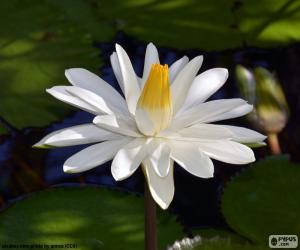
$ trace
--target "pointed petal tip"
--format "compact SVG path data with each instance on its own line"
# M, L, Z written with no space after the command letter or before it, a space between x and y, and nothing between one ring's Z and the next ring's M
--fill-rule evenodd
M114 50L112 54L111 52L110 58L112 58L116 56L116 52Z
M248 164L252 163L256 161L256 159L255 155L253 151L250 147L248 147L250 151L251 149L251 154L249 158L242 163L240 164Z
M52 92L54 87L50 87L52 88L48 88L45 90L47 93L51 93Z
M77 173L75 169L76 168L73 168L67 165L63 165L63 171L66 173L70 174Z
M224 80L226 81L227 80L229 76L229 72L228 69L224 68L223 70L226 72L224 73L225 75L224 79L225 78Z
M99 116L95 116L92 122L95 124L99 123L101 120L101 116L97 115Z
M254 108L253 104L249 104L248 101L244 101L249 105L249 111L250 109L249 114Z
M47 141L43 141L43 139L41 140L33 145L32 144L32 148L46 149L55 148L55 146L52 146L45 143Z
M72 76L70 76L72 69L73 68L67 68L69 69L65 69L64 73L66 78L68 79Z
M166 172L156 171L156 174L161 178L165 178L168 174L168 172Z
M210 168L208 168L208 170L205 175L201 176L200 178L208 179L213 178L214 178L214 171L215 167L213 163L210 158L209 158L212 164L212 167Z
M218 68L218 70L224 74L224 78L227 79L229 75L229 72L227 68Z
M231 98L237 101L238 102L240 102L239 106L240 105L248 105L249 109L251 109L249 108L253 109L253 105L248 103L248 101L242 98ZM225 100L229 100L231 99L227 99Z
M78 168L75 164L74 166L74 162L72 162L71 163L70 158L66 160L63 165L63 171L66 173L70 174L75 173L79 173L83 171L77 171L81 168Z
M213 68L208 70L207 71L207 72L212 71L212 72L217 74L218 76L218 78L222 79L222 83L224 84L228 78L229 76L229 72L227 68Z
M112 166L111 168L111 172L112 176L114 179L114 180L118 182L119 181L125 180L127 178L119 176L115 171L114 172Z
M202 63L204 59L203 55L198 55L200 56L197 56L191 60L196 60Z
M120 44L116 43L115 45L115 49L118 50L123 49L123 48Z
M172 198L171 200L163 201L159 198L155 196L157 195L153 195L151 191L151 194L156 203L158 204L161 209L166 210L168 209L173 199L174 195L174 193Z
M73 71L78 70L83 70L88 71L86 69L82 68L67 68L67 70L66 68L64 72L66 77L69 78L67 77L71 75L69 74Z
M110 168L112 176L113 177L115 181L121 181L122 179L120 175L119 177L117 170L116 172L115 163L115 157L113 160Z
M115 176L115 173L111 170L112 177L113 177L115 181L120 181L120 180L116 174Z
M118 58L125 53L126 53L126 52L121 45L120 45L116 43L115 46L116 53L118 57Z
M162 204L158 204L163 210L167 210L169 208L170 204L171 203L167 204L161 203Z
M163 200L154 193L156 192L152 192L154 191L150 189L151 194L156 203L160 206L161 209L166 210L168 209L170 205L173 200L175 192L175 190L173 190L172 195L167 199Z
M32 148L47 148L45 145L39 142L33 145L32 144Z
M54 86L50 88L47 88L45 91L51 95L55 95L56 92L60 90L61 90L62 87L70 87L68 86L60 86L56 85L58 86Z
M189 62L189 57L185 55L180 59L186 64Z
M203 178L209 179L210 178L214 178L214 166L212 169L212 173L211 171L206 177Z
M203 56L202 55L198 55L200 56L197 56L193 58L192 58L190 62L193 61L202 61L203 60Z
M150 42L149 44L148 42L147 48L153 47L151 48L156 49L157 49L155 45L153 44L155 43Z

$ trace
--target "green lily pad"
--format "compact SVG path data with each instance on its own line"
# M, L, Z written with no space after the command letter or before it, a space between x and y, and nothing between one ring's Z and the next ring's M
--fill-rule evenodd
M64 69L84 65L89 65L95 60L92 49L83 47L79 44L68 42L38 42L27 40L21 40L19 39L0 51L0 55L6 58L0 62L0 81L2 85L2 90L0 94L0 115L15 127L20 128L31 126L44 126L56 120L64 114L69 107L56 100L44 91L45 89L54 85L59 84L63 85L68 82L64 77ZM28 49L24 50L27 45Z
M236 12L237 20L241 31L244 35L247 44L254 46L262 46L264 47L269 46L284 45L295 42L300 40L300 24L299 22L300 14L299 10L300 6L300 2L296 1L276 0L271 2L268 0L243 0L240 7Z
M45 89L54 85L67 83L63 73L64 69L72 67L82 67L94 71L101 66L99 50L92 46L94 41L102 42L111 40L117 31L122 31L146 42L152 41L158 45L184 49L220 50L241 47L243 43L256 46L272 46L292 43L300 40L299 10L300 5L299 1L274 0L271 5L269 0L247 0L243 1L211 0L202 1L178 0L157 1L153 0L100 1L84 0L42 0L38 1L24 0L0 1L0 81L2 88L0 92L0 116L17 128L21 128L33 126L44 126L62 117L70 107L55 100L45 93ZM2 127L0 134L4 132Z
M0 242L5 242L13 244L67 244L72 243L77 244L78 248L87 250L91 249L124 250L122 249L139 250L144 248L144 208L143 199L130 195L101 188L86 187L84 188L62 188L52 189L34 194L27 198L17 203L0 213ZM176 221L174 217L169 215L166 211L158 210L158 222L157 220L158 231L159 249L165 249L167 245L179 238L183 237L182 227Z
M138 1L134 0L122 1L113 0L111 1L104 1L99 5L98 10L99 16L103 17L106 21L115 25L117 29L123 30L129 34L145 41L151 41L161 46L175 47L181 49L188 49L195 48L207 50L218 50L239 47L242 45L241 37L237 29L233 28L234 18L231 9L231 3L225 0L194 1L186 0L170 0L164 1L146 0Z
M0 135L6 133L7 132L6 128L5 128L1 126L0 127Z
M300 196L298 195L300 188L300 166L289 162L288 158L283 156L269 157L256 163L229 182L224 191L222 198L222 212L227 222L235 231L256 243L267 244L269 235L274 234L295 234L299 235L300 231Z
M0 81L1 85L0 98L0 116L17 128L33 126L45 126L63 116L70 107L65 105L46 94L45 89L55 85L63 85L67 83L64 73L65 68L78 67L82 67L94 70L100 66L100 62L97 49L92 47L92 41L91 37L83 25L75 18L71 18L71 14L66 14L68 8L63 9L62 7L54 4L57 0L52 2L45 0L38 1L18 0L1 1L0 6L0 15L1 19L0 26L1 33L0 42ZM90 14L83 7L80 15L82 19ZM81 0L76 0L71 2L77 7L76 3L81 3ZM103 40L108 37L102 36Z
M284 45L292 43L300 40L300 25L299 21L300 15L299 9L300 5L300 1L273 0L271 5L270 0L252 0L238 1L214 0L200 1L178 0L169 0L160 2L153 0L141 0L143 1L129 0L120 2L116 0L102 2L97 9L98 15L103 18L104 22L111 23L116 29L124 31L133 36L146 41L152 41L161 46L175 47L181 49L188 49L195 48L210 51L242 47L243 44L262 47Z

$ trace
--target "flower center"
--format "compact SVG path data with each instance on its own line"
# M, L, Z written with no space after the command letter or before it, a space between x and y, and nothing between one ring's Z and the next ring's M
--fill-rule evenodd
M149 75L139 99L137 104L137 108L142 110L146 112L153 124L153 132L150 134L154 135L169 126L170 122L171 122L173 110L172 105L170 86L169 82L168 65L153 64L150 71Z

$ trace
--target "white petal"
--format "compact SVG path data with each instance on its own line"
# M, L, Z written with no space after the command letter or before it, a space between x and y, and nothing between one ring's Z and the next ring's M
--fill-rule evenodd
M210 140L229 139L233 138L233 136L232 132L228 130L228 129L221 125L207 124L201 124L201 123L183 129L177 132L177 134L181 136L183 140L187 140L192 141L192 140L196 141L203 140L201 141Z
M191 84L199 70L202 64L203 60L203 56L197 56L186 65L178 74L176 78L171 86L172 99L173 103L173 110L175 114L181 107L186 97L186 95Z
M141 85L141 90L142 90L144 86L146 81L147 81L150 70L153 64L158 64L160 63L157 49L153 43L149 43L147 46L146 50L145 57L144 67L142 80Z
M142 78L137 75L136 76L138 83L138 85L141 86L142 84Z
M140 94L140 90L136 76L130 60L127 54L123 48L120 45L116 44L116 50L119 61L120 67L122 73L122 77L124 85L124 93L130 113L133 114L135 113L136 105Z
M107 141L90 146L75 154L68 159L64 164L63 168L65 173L77 173L89 170L106 162L112 159L119 149L129 142L132 139L124 138L125 139Z
M170 66L169 71L169 79L171 84L172 84L178 74L186 65L189 61L189 58L187 56L183 56L182 58L176 61Z
M146 142L146 138L136 138L120 149L114 158L111 168L112 174L115 180L118 181L123 180L131 176L136 170L147 155L147 151L145 146Z
M72 95L68 92L65 90L70 86L56 86L49 89L46 90L46 91L53 96L59 100L69 104L76 107L93 114L99 114L99 110L92 106L86 102Z
M223 125L207 124L200 123L189 127L182 129L175 133L168 132L169 134L165 133L160 135L172 139L177 140L196 141L200 141L204 142L205 141L214 140L229 139L237 142L250 144L255 143L260 143L267 138L263 135L253 130L247 129L248 128L227 125Z
M244 100L236 98L237 99L223 99L215 100L200 104L193 107L179 115L174 118L172 125L172 129L178 129L193 125L197 123L204 123L208 121L212 120L216 117L232 110L240 106L247 104Z
M125 94L124 88L124 84L122 76L122 74L119 62L118 57L116 53L117 52L113 52L111 56L110 55L110 59L112 67L114 74L115 75L121 89L124 94Z
M121 117L118 117L114 115L99 115L101 116L96 116L93 121L93 123L100 127L108 130L113 132L129 136L137 137L141 137L141 135L137 129L136 126L135 122L129 119L125 119Z
M222 86L226 81L228 77L228 70L223 68L213 68L202 73L195 78L189 90L184 103L182 107L182 110L186 110L195 105L197 105L204 102Z
M249 113L253 110L253 105L251 105L246 103L241 105L240 105L235 108L223 113L222 113L212 116L206 118L201 121L207 123L214 122L229 119L240 117L245 115Z
M213 177L214 171L214 167L212 162L208 156L199 150L197 146L194 144L189 142L179 141L172 141L171 146L172 147L171 154L171 158L173 159L182 167L187 171L194 175L198 177L205 178L209 178Z
M147 112L145 110L138 108L137 109L135 114L135 118L137 126L139 130L140 131L145 135L151 136L152 135L155 133L155 127Z
M151 194L153 198L159 206L163 209L167 209L173 199L175 190L174 184L173 173L173 162L171 162L170 170L169 171L168 175L164 178L159 177L156 173L149 159L146 158L143 162L142 166Z
M259 143L265 140L267 137L253 130L242 127L226 125L219 125L229 130L232 134L233 136L233 140L237 142L244 143Z
M151 141L148 146L148 151L149 159L153 167L157 174L158 175L163 178L167 176L170 169L171 161L170 157L171 149L167 143L160 139L156 139Z
M85 89L86 89L100 96L108 103L110 103L121 110L126 110L126 103L123 97L110 85L95 74L84 69L78 68L73 68L65 71L65 74L68 79L72 85Z
M66 91L73 95L73 96L77 97L83 101L87 102L88 104L92 106L97 110L98 110L98 113L109 114L117 113L117 114L121 113L121 115L123 111L119 110L108 103L101 97L88 90L79 87L71 86L66 88Z
M233 141L227 140L217 140L219 141L201 143L197 143L199 149L212 158L220 161L232 164L246 164L255 161L255 157L253 151L248 147L242 144Z
M36 144L33 146L37 147L50 146L59 147L76 145L99 142L107 140L111 140L121 138L121 135L113 133L109 131L100 128L93 124L83 124L85 125L80 125L67 128L55 131L49 134Z

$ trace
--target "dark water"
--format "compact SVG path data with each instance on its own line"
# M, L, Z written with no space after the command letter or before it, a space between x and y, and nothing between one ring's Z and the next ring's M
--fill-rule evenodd
M61 121L56 122L45 128L29 128L18 131L11 128L10 134L0 136L0 207L4 207L10 201L27 193L46 188L50 186L59 184L70 185L74 184L79 185L95 184L123 189L132 192L143 193L144 179L140 169L130 178L120 182L115 182L110 173L110 162L82 174L64 174L62 166L66 159L86 146L78 146L45 150L30 147L44 136L52 131L75 125L92 122L93 116L83 111L71 112L71 113ZM200 54L204 54L204 62L201 71L214 67L224 67L229 68L230 76L224 87L214 95L211 99L239 97L233 78L234 67L238 62L248 67L263 66L276 71L283 84L283 88L287 96L291 111L291 118L287 126L280 136L281 145L284 153L290 153L293 161L300 161L300 140L299 119L300 103L299 99L300 93L300 73L299 69L300 61L300 44L284 48L268 49L258 49L248 48L218 52L203 53L195 50L180 51L170 48L159 48L161 62L169 64L184 55L192 57ZM215 177L211 179L203 179L192 176L178 166L175 166L175 182L176 188L175 197L171 206L172 211L177 214L179 218L187 228L194 227L226 227L226 224L220 212L220 197L224 184L240 171L244 167L215 162ZM112 43L100 44L95 44L104 59L104 66L99 69L99 75L119 90L116 80L110 67L109 58L114 49L115 42L121 44L127 51L131 58L134 58L133 63L136 72L141 74L143 69L143 63L146 44L119 33ZM251 127L245 120L236 119L223 123ZM269 154L267 147L254 150L258 159Z

